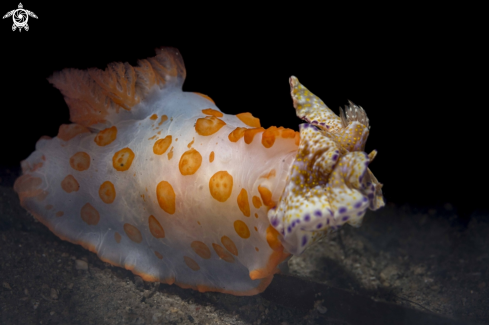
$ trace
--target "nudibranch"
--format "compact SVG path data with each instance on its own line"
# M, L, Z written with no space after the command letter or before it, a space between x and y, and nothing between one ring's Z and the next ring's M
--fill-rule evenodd
M19 196L21 205L59 237L94 252L104 261L130 270L147 281L159 281L201 291L214 291L238 295L253 295L264 291L278 270L277 266L289 256L301 254L307 246L343 224L359 225L367 209L376 210L384 205L380 184L368 168L376 153L365 154L364 148L369 132L369 122L363 109L351 103L339 117L294 77L290 78L291 93L296 114L307 123L300 124L300 132L281 127L262 128L259 119L248 113L229 115L222 113L211 98L203 94L181 91L186 73L180 53L175 48L158 48L155 57L139 61L136 67L123 63L110 63L105 71L93 68L86 71L67 69L56 73L48 79L63 95L69 108L71 124L61 125L56 138L42 137L36 144L36 149L21 165L23 174L16 181L14 187Z

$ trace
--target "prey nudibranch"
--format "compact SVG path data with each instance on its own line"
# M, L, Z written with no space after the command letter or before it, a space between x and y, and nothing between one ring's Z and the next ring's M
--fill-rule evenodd
M23 174L16 181L14 187L23 206L60 238L82 246L95 253L104 261L130 270L148 281L158 281L203 291L215 291L239 295L253 295L261 292L268 286L282 261L292 254L297 255L328 232L344 224L359 225L367 209L376 210L384 205L380 184L368 168L377 151L363 152L369 132L369 121L363 109L351 103L339 117L294 77L290 78L291 93L297 116L307 122L299 126L301 133L281 127L262 128L259 119L248 113L229 115L222 113L210 97L202 94L181 91L186 73L180 53L174 48L160 48L155 57L138 61L137 68L125 63L111 63L104 71L94 68L87 71L66 69L51 76L48 81L61 91L69 107L71 124L61 125L56 138L41 137L34 152L21 163Z

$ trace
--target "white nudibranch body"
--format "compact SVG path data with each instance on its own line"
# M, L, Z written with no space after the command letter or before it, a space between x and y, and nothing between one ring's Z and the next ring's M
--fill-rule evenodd
M21 163L23 172L14 185L23 206L60 238L85 247L107 262L128 269L149 281L159 281L201 291L215 291L237 295L253 295L263 291L270 283L280 263L292 254L299 254L319 237L345 223L358 225L367 208L375 210L384 205L380 184L367 167L376 154L363 152L368 133L368 120L362 108L352 104L339 118L292 76L290 80L293 100L297 115L309 123L300 125L300 133L283 127L262 128L259 119L248 113L230 115L222 113L207 95L181 91L186 72L179 52L172 48L160 48L155 57L139 61L137 66L112 62L105 71L66 69L53 75L48 80L62 92L69 107L72 124L62 125L55 138L43 137L37 142L35 151Z

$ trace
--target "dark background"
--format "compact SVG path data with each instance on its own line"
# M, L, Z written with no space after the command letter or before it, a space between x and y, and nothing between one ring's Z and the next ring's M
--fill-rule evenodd
M450 202L465 219L475 209L484 209L487 201L487 137L484 114L487 109L484 99L487 86L476 80L483 75L482 66L477 60L484 44L475 34L480 30L468 12L446 6L442 8L372 7L318 8L301 2L287 9L284 4L272 8L242 3L227 7L189 6L177 8L159 1L159 6L135 1L129 8L119 3L104 8L98 3L57 6L30 1L23 2L24 8L33 11L40 19L29 18L30 31L11 32L12 18L0 20L2 79L1 151L0 169L13 169L34 150L36 141L43 135L56 136L60 124L69 122L68 109L60 93L45 80L54 71L69 67L84 69L91 67L105 68L108 62L125 61L135 65L137 60L153 56L155 47L170 46L179 48L188 71L183 90L200 92L209 95L223 112L233 114L247 111L260 118L262 126L283 126L298 130L300 120L296 118L289 92L288 78L293 75L335 111L349 99L365 109L370 120L371 131L366 150L378 149L378 156L370 167L383 186L386 202L423 206L435 206ZM4 1L0 7L2 15L18 6L18 2Z

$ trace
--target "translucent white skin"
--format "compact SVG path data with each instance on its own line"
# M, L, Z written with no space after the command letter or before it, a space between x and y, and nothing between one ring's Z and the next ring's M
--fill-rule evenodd
M381 186L365 165L375 157L375 152L368 155L362 151L369 131L364 131L366 116L358 115L340 119L292 76L291 84L297 115L314 124L325 122L329 127L317 128L309 124L301 124L300 139L271 132L274 142L270 145L263 129L257 131L252 138L246 136L232 142L230 134L238 128L254 129L236 116L224 114L217 119L226 124L210 135L202 135L197 130L198 121L213 115L202 111L208 109L221 112L212 101L197 94L182 91L185 71L177 50L165 48L157 51L157 56L139 64L141 69L113 63L105 72L66 70L54 75L50 81L61 90L70 108L71 119L83 130L68 138L60 132L56 138L39 140L33 153L22 163L23 173L14 186L22 205L60 238L81 245L97 254L104 261L128 269L149 281L160 281L202 291L215 291L239 295L255 295L266 288L277 271L276 266L290 253L297 255L328 230L347 222L358 225L367 207L377 209L383 205ZM210 179L221 170L232 176L232 190L225 200L218 200L211 192ZM182 155L192 149L197 151L203 159L194 174L183 175L179 166ZM163 208L157 194L157 185L164 181L170 183L175 195L173 213ZM117 170L113 162L113 156L123 148L130 148L135 157L126 171ZM90 166L84 170L75 170L69 160L80 151L90 156ZM95 142L97 135L114 126L118 129L116 139L103 147ZM99 192L102 184L108 181L112 183L116 192L114 202L106 203ZM171 146L162 154L154 154L154 143L172 135ZM358 128L364 133L356 146L341 145ZM87 203L98 212L97 222L87 221L82 212ZM67 192L61 185L69 174L77 181L79 189ZM164 230L164 237L154 236L149 221L152 215ZM305 214L319 211L322 219L329 215L330 224L317 219L305 220ZM316 102L313 110L302 109L301 101L309 98ZM224 243L224 235L234 243L236 251ZM339 203L346 203L349 220L344 220L345 212ZM137 236L128 231L127 224L136 229ZM240 202L249 208L249 216L244 212ZM271 196L264 195L258 188L267 189ZM246 225L244 229L236 226L237 221ZM219 245L224 252L220 254L214 245ZM304 96L300 97L293 89L299 89ZM196 241L205 248L195 249ZM248 198L239 197L244 189Z
M161 90L156 88L134 111L146 111L146 118L138 120L125 120L117 122L117 140L102 148L93 141L97 133L83 133L66 142L58 138L40 140L24 164L32 166L43 161L42 167L27 174L43 180L39 188L49 193L41 203L35 197L23 198L23 205L59 236L72 242L90 244L103 260L128 268L137 274L149 275L160 281L194 287L205 286L232 293L255 293L262 279L250 280L250 271L266 267L272 251L266 240L266 229L269 224L266 214L268 209L263 205L257 209L251 203L252 196L260 197L258 186L265 186L273 192L272 200L277 201L285 185L285 181L298 149L293 139L277 138L272 148L265 148L261 142L262 133L256 134L252 143L246 144L243 137L235 143L228 140L228 135L237 127L249 127L232 114L219 118L227 124L210 137L196 134L194 126L197 119L205 117L201 110L209 108L220 110L213 103L196 94L183 92L177 88L172 87ZM224 202L219 202L210 195L209 180L216 172L226 170L233 178L233 194ZM175 194L176 213L170 215L162 210L157 201L155 191L157 184L164 180L172 184ZM178 166L180 158L193 140L192 147L202 155L202 164L196 174L182 176ZM223 261L212 248L212 242L221 245L221 238L226 234L236 245L239 253L234 264ZM126 146L133 150L135 157L129 170L122 172L113 169L112 162L113 154ZM76 172L69 164L70 157L81 150L91 156L90 169ZM100 222L96 225L87 225L80 216L80 210L88 202L100 213ZM100 199L98 191L101 184L107 180L113 183L117 194L113 203L107 204ZM153 143L172 134L173 159L168 159L169 148L163 155L154 155ZM251 217L244 216L237 204L237 197L243 187L247 190L250 202ZM153 237L148 228L148 215L154 215L164 229L166 237L162 239ZM69 174L73 175L81 187L77 192L67 193L61 189L60 183ZM194 252L190 245L194 241L201 241L210 248L211 259L203 259ZM127 222L141 231L143 242L135 243L126 236L123 227ZM246 240L237 235L233 225L236 220L241 220L247 224L251 235ZM189 256L199 264L200 270L195 272L185 264L183 256ZM159 118L155 121L149 118L154 113L169 117L156 131ZM276 177L262 178L272 170L276 171ZM122 236L120 243L113 240L116 232ZM214 162L209 162L210 152L214 152ZM64 211L63 217L56 217L56 211ZM161 260L155 256L155 250L163 256ZM160 135L149 141L159 130ZM49 211L44 208L49 205L54 206Z

